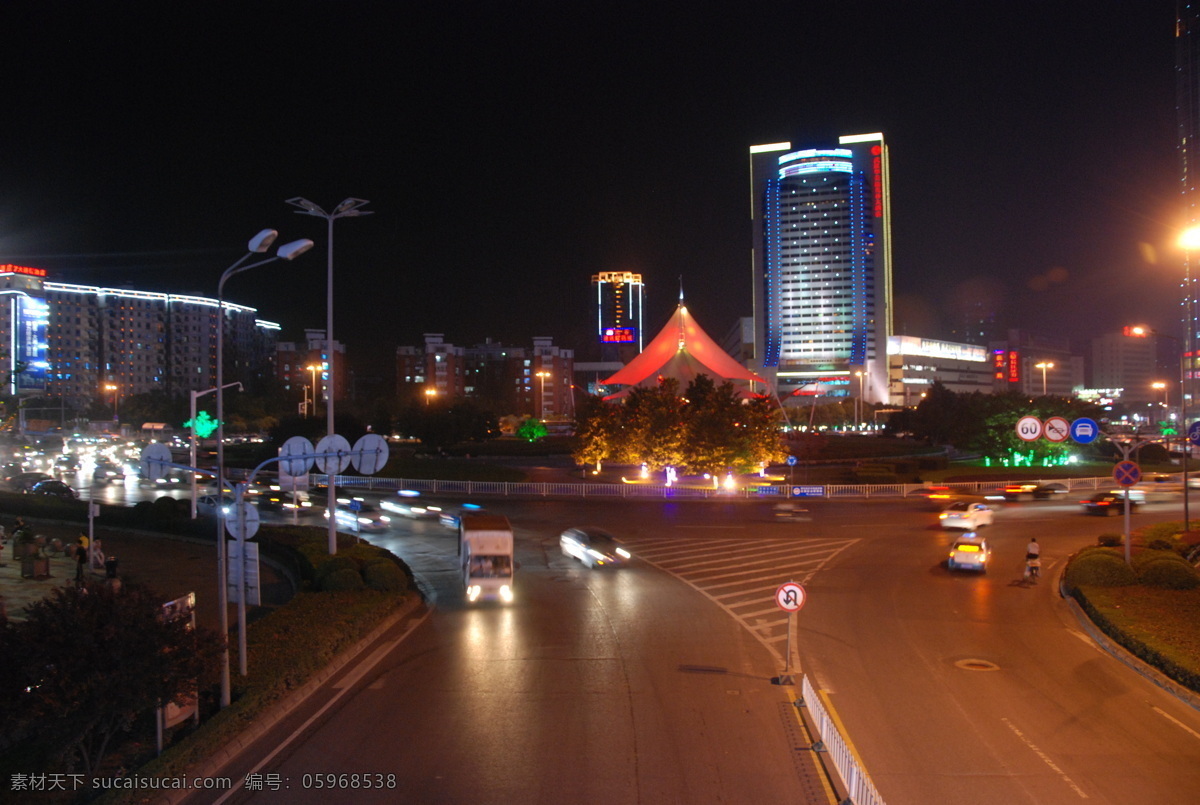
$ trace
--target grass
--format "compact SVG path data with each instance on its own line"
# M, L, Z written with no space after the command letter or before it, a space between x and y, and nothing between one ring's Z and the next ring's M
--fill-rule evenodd
M1093 618L1103 630L1134 654L1184 685L1200 692L1200 588L1192 590L1171 590L1134 585L1126 587L1081 587L1080 592L1098 617Z

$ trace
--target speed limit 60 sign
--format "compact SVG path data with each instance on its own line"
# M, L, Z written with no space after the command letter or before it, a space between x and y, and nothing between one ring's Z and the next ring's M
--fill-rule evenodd
M1016 433L1023 441L1034 441L1041 437L1043 432L1043 426L1041 420L1034 416L1025 416L1020 418L1016 424Z

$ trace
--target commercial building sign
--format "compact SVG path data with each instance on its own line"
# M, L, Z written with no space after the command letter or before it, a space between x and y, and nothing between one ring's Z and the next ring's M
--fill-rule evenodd
M602 329L600 341L603 343L635 343L637 340L637 329L632 327L611 327Z

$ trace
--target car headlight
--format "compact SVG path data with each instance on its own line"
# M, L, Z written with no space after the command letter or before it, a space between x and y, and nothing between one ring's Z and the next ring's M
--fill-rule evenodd
M478 585L469 586L466 591L468 600L472 602L476 601L480 594L482 588Z
M499 594L502 601L509 604L513 599L513 593L511 589L508 585L502 585L499 591Z
M599 552L594 549L588 547L587 553L593 558L600 561L605 561L607 557L603 553Z
M623 558L627 559L631 558L631 554L623 548L617 548L616 553Z

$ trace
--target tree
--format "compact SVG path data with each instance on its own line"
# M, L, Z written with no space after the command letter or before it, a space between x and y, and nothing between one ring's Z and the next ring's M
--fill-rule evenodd
M727 382L718 387L708 375L700 375L691 382L685 394L687 405L685 409L685 464L691 472L717 474L738 463L739 456L745 456L744 434L737 432L742 425L743 406L732 384Z
M621 442L617 460L623 463L645 463L652 472L670 466L679 467L685 464L684 401L680 398L678 381L672 378L662 379L654 388L634 387L626 400L624 414L627 435Z
M618 452L617 444L622 428L622 410L619 405L606 402L600 397L592 395L582 399L577 407L575 429L578 446L573 455L575 462L581 465L592 463L596 464L596 472L600 471L602 462L607 460Z
M189 620L161 618L163 599L141 585L125 584L119 591L98 582L77 587L58 588L50 597L29 606L27 620L0 624L0 651L5 659L0 665L0 748L21 742L37 744L49 760L72 770L78 760L86 774L95 775L117 731L128 731L137 717L169 702L182 703L197 685L216 669L220 648L219 637L208 630L192 630Z
M529 417L524 420L518 430L517 435L521 438L531 442L535 442L544 437L549 433L544 423L535 418Z

